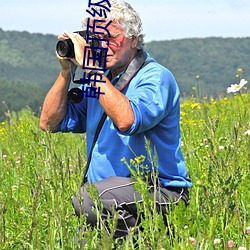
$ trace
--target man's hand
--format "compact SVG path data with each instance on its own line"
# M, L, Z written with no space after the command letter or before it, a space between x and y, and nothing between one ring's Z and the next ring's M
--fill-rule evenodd
M73 43L74 44L75 58L65 58L68 60L72 62L77 66L81 68L83 68L83 60L85 47L86 45L90 46L86 43L86 41L82 36L77 33L73 33L71 32L65 31L62 35L58 37L59 40L70 39ZM60 59L62 58L60 57L59 57Z
M71 71L69 70L73 67L77 67L76 66L69 58L59 56L57 52L56 51L56 55L58 59L58 60L60 63L62 67L62 71ZM63 40L70 38L64 34L62 34L58 36L58 40L60 40L58 41Z

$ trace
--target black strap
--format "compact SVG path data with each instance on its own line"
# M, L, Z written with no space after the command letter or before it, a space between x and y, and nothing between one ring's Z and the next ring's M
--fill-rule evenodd
M95 144L97 140L102 127L107 116L108 115L104 112L102 115L102 116L98 124L95 134L92 144L89 155L86 165L84 172L83 178L81 186L83 186L83 184L87 182L87 174L89 167L92 156L92 154Z
M120 91L124 90L126 87L130 82L138 71L149 63L149 61L145 61L146 57L143 51L141 50L139 51L138 51L137 55L132 61L124 73L120 78L116 84L115 87ZM83 178L81 186L83 186L87 181L87 174L92 156L92 153L100 132L107 116L108 115L104 112L98 124L93 141L84 172Z
M140 69L148 64L148 61L146 61L146 56L143 50L139 50L136 56L131 62L116 84L115 86L118 90L123 91L133 78Z

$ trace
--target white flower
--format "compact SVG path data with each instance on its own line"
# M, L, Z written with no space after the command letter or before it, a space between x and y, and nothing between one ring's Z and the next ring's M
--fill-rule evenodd
M244 132L245 137L246 136L250 136L250 130L248 130Z
M12 187L12 191L15 192L17 189L18 188L17 185L13 185Z
M247 250L246 247L243 247L241 246L237 249L240 250Z
M232 84L230 85L232 86L227 88L227 93L234 93L239 91L246 85L248 81L244 80L246 79L241 79L240 83L238 84Z
M191 244L194 245L196 244L196 239L194 237L190 237L189 239Z
M20 209L20 213L23 214L25 211L24 207L21 207Z
M249 236L250 234L250 227L249 225L246 229L246 232Z
M220 244L221 242L222 241L218 238L217 238L215 239L214 240L214 244Z

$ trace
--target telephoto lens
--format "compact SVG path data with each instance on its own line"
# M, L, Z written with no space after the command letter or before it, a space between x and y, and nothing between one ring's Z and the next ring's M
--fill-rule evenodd
M83 97L83 91L79 88L73 88L69 90L68 95L68 101L74 103L80 103L82 101Z
M73 42L69 39L64 40L58 41L58 42L56 46L56 50L59 56L64 57L73 58L75 57L74 48Z
M71 39L64 39L66 40L61 40L57 42L56 49L58 55L62 57L73 58L75 57L74 46L73 41L72 43ZM101 48L101 39L94 37L92 33L85 30L83 31L76 31L73 33L77 33L84 38L84 39L88 41L92 51L92 54L95 54L95 52L99 52L97 53L99 56L101 55L99 51Z

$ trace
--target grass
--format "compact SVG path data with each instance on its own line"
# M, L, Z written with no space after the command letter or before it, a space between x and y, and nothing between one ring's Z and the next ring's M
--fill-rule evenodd
M117 249L143 249L228 249L228 240L234 241L235 249L243 246L250 250L250 235L245 231L250 224L250 135L248 135L250 128L250 94L243 94L217 100L197 100L193 98L186 100L181 106L181 123L183 144L182 148L193 183L193 187L190 192L191 201L187 208L181 205L172 208L167 216L171 224L165 226L161 215L157 214L154 209L154 205L147 195L146 186L142 184L138 187L144 198L144 202L139 208L144 214L141 224L142 228L137 234L132 232L127 239L118 244L106 232L100 222L100 229L91 229L86 233L87 239L86 249L111 249L116 245ZM84 136L79 134L53 134L41 132L38 125L38 120L29 109L16 113L6 113L6 121L0 123L0 249L81 249L75 240L76 228L85 224L84 216L79 222L74 215L71 198L79 188L82 180L82 175L86 161L85 156L85 143ZM143 161L139 158L133 160L129 164L141 165ZM109 227L114 230L116 221L108 221ZM97 208L101 209L99 204L97 199Z

